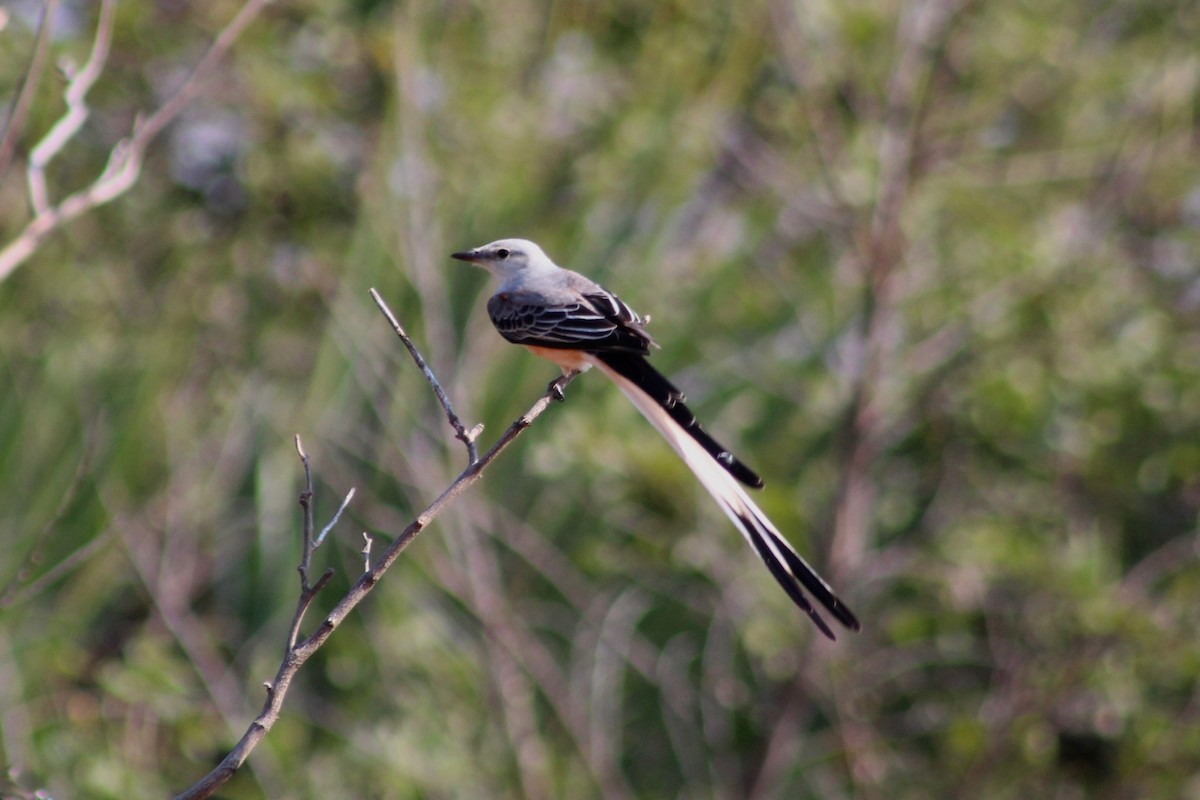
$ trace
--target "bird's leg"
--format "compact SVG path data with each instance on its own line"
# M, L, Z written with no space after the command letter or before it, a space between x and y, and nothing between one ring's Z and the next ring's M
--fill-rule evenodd
M547 392L552 395L554 400L562 403L565 399L564 387L575 377L580 373L580 370L571 370L565 370L563 374L551 381L547 387Z

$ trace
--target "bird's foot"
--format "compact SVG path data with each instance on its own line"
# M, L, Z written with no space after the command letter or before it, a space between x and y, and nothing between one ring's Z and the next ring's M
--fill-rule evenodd
M565 401L565 394L564 389L567 383L577 375L577 370L564 374L551 381L547 386L547 393L551 395L553 400L557 402L561 402Z

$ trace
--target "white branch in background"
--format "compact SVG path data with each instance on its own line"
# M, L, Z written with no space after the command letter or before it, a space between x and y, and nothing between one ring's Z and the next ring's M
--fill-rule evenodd
M352 487L345 497L342 503L330 521L321 531L314 540L314 548L320 546L323 542L327 535L336 524L347 507L355 495L356 489Z
M64 94L67 110L30 153L27 176L31 204L36 216L50 212L49 194L45 177L45 169L48 164L76 134L87 119L89 112L85 97L102 73L109 53L116 0L102 0L96 32L91 52L82 69L76 71L72 65L64 65L64 71L70 79Z
M50 202L44 176L44 167L78 131L87 115L84 97L103 69L111 36L111 7L115 0L104 0L91 56L83 69L71 79L67 89L68 112L34 148L29 167L29 189L34 215L17 237L0 250L0 283L38 249L47 236L68 222L126 192L140 176L145 150L161 131L181 113L200 91L202 82L226 55L246 28L272 0L248 0L215 39L200 61L178 90L148 117L138 116L130 136L114 145L104 170L91 184L69 195L56 205Z
M59 0L46 0L42 10L41 19L25 76L8 112L0 138L0 179L7 169L24 125L43 72L56 17ZM0 7L0 32L6 27L9 20L8 10Z

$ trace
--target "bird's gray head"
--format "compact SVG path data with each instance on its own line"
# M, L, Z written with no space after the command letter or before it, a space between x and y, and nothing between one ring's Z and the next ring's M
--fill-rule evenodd
M471 250L453 253L452 258L470 262L486 269L503 282L534 276L539 273L556 271L558 268L536 243L528 240L512 238L498 240Z

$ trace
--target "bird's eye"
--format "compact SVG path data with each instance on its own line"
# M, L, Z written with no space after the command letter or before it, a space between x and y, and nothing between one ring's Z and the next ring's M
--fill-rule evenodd
M506 249L499 249L497 252L497 257L502 260L507 259L510 254L510 251Z

